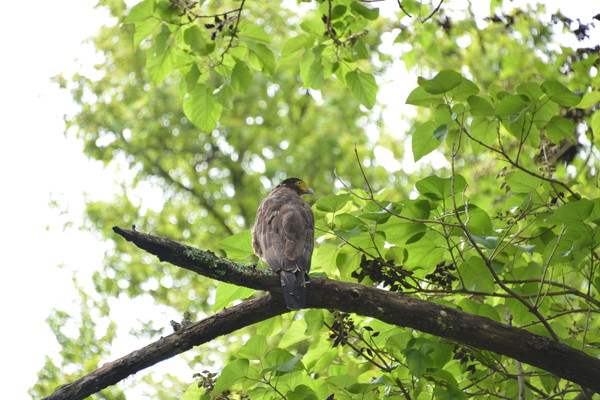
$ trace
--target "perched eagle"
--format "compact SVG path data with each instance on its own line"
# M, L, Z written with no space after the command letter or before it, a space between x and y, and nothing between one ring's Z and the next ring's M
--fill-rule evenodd
M308 274L311 264L311 258L314 246L314 215L309 205L302 199L301 195L314 193L302 180L295 178L288 178L275 187L259 206L254 227L252 231L252 243L255 253L274 271L280 275L285 303L290 310L297 310L303 308L306 301L306 289L305 284L309 281Z

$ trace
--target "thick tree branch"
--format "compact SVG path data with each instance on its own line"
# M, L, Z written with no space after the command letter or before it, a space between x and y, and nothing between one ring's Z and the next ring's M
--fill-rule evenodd
M308 307L332 309L373 317L394 325L408 327L484 350L489 350L549 371L563 378L600 392L600 360L590 356L583 352L537 334L439 304L364 285L321 278L312 278L308 290ZM245 287L274 292L281 292L279 278L268 272L256 269L254 264L240 264L204 251L161 237L115 227L114 231L143 249L155 255L160 259L209 277Z
M364 285L321 278L312 278L309 286L307 307L333 309L375 318L390 324L414 329L484 350L492 351L543 369L596 392L600 392L600 360L581 351L545 337L480 316L468 313L443 305ZM60 389L47 399L78 399L84 397L53 397L57 393L84 393L88 395L116 382L137 371L216 337L288 311L283 307L279 277L255 268L256 264L241 264L171 240L167 238L115 227L114 231L139 247L155 255L160 259L202 275L226 282L255 289L274 292L273 298L266 296L224 310L206 319L112 363L107 364L89 375ZM122 364L128 368L118 374L109 371ZM109 377L101 387L98 383L98 376ZM136 362L140 356L149 352L144 361ZM209 333L195 334L196 330Z
M83 399L107 387L112 385L141 370L186 351L195 346L206 343L222 335L228 334L244 327L284 313L289 312L281 298L268 294L263 296L223 310L203 320L190 325L170 335L114 361L105 364L101 367L87 375L69 384L62 386L43 400L76 400Z

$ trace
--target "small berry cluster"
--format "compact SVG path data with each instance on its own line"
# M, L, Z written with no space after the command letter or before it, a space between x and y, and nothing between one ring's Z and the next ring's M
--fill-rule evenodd
M453 273L456 269L453 263L447 264L444 260L436 265L434 272L426 275L425 278L443 289L451 289L453 282L459 280Z
M395 265L392 260L385 261L384 259L380 258L367 259L367 257L363 254L359 268L351 274L353 278L357 278L358 282L362 282L367 276L374 284L379 284L381 283L392 291L402 292L405 289L411 289L415 287L406 280L413 275L413 272L405 269L401 266Z

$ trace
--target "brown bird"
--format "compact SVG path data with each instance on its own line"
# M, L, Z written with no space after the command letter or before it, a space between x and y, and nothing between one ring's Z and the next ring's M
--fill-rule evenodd
M314 246L314 215L310 207L300 196L307 194L313 194L313 190L308 187L302 180L295 178L288 178L275 187L259 206L254 227L252 231L252 243L255 254L263 260L272 270L280 275L284 298L287 307L292 310L297 310L303 308L306 302L306 284L309 280L308 274L311 264L311 258Z

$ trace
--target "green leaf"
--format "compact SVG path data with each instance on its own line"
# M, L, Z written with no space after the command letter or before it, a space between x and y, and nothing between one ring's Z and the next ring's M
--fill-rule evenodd
M374 381L376 382L362 383L356 383L352 385L347 389L350 393L357 394L365 394L374 390L379 386L383 385L383 381L382 383L380 378Z
M354 97L360 101L366 108L370 109L375 105L377 92L378 92L378 86L373 75L361 71L357 69L356 70L348 72L345 76L347 86L349 87Z
M154 31L158 30L158 29L161 24L161 22L155 19L146 19L135 23L135 31L133 39L134 46L136 47L146 38L151 35Z
M294 320L289 327L285 332L281 339L279 343L279 348L287 348L306 339L306 335L305 333L307 328L306 321L302 319L298 320Z
M342 209L347 203L351 199L351 195L347 194L337 195L332 194L321 198L317 201L315 205L316 209L324 212L333 213L338 211Z
M459 309L469 313L478 315L486 317L499 322L503 322L503 318L500 318L498 310L491 305L467 298L463 298L458 305Z
M421 77L418 78L418 82L419 86L423 88L427 92L431 94L441 94L447 92L456 87L464 80L461 74L453 70L443 70L438 73L435 77L429 80Z
M379 14L379 9L377 8L372 8L372 9L365 6L354 0L351 4L351 10L355 13L360 15L368 20L375 20L378 18Z
M322 87L324 80L324 69L321 63L321 54L323 50L323 46L318 46L313 49L308 49L304 54L300 62L300 76L305 88L312 88L318 90Z
M417 127L412 136L412 149L415 162L439 147L441 142L432 135L437 127L435 123L431 121L426 121L426 122Z
M215 66L213 70L214 71L223 77L229 79L231 79L231 72L233 69L230 65L223 63L220 64Z
M234 92L230 85L224 85L216 92L215 97L220 104L225 108L229 110L233 109L233 100Z
M225 366L221 372L219 376L213 389L213 394L220 394L225 391L230 389L233 384L238 380L242 378L246 377L249 367L249 360L245 359L236 359Z
M473 95L468 97L467 101L471 108L471 113L475 116L490 116L494 115L494 109L492 105L488 101L482 97Z
M194 90L183 100L183 109L186 116L191 122L203 131L210 132L215 128L221 114L222 106L208 88L203 84L198 84Z
M356 383L356 379L354 376L347 374L340 374L338 375L334 375L327 378L326 379L329 384L344 389L346 389Z
M324 23L319 19L306 19L308 20L304 20L300 25L300 28L307 33L312 35L321 36L325 30L326 28Z
M431 365L431 360L429 356L423 352L419 350L410 348L403 351L406 356L406 362L408 366L410 372L416 377L421 377L425 372Z
M449 124L453 122L453 117L452 112L448 104L441 104L435 108L434 117L433 115L433 120L437 125Z
M455 100L465 100L469 97L476 94L480 91L478 86L470 80L463 78L459 85L454 88L448 92L448 95Z
M534 122L538 128L542 128L555 116L559 113L559 105L550 101L546 101L540 104L543 104L539 107L538 107L534 115Z
M272 75L276 68L276 62L275 57L273 53L270 48L266 46L262 43L251 43L248 45L249 53L249 65L255 69L259 70L268 75Z
M596 110L592 116L591 121L591 128L594 134L598 137L600 134L600 110Z
M189 71L185 73L185 86L187 91L192 91L196 86L199 80L200 76L200 72L195 64L193 64L189 69Z
M424 107L432 107L443 103L443 98L439 95L435 95L428 92L422 87L417 87L410 93L406 100L406 104Z
M155 15L164 22L175 24L179 24L181 20L180 9L176 7L173 7L171 1L165 1L157 0Z
M362 213L358 215L359 218L377 222L378 223L384 223L389 219L391 215L388 211L379 209L381 210L379 211L373 211Z
M254 334L237 352L237 356L241 358L245 358L251 360L261 360L265 355L267 351L267 342L265 336L258 334L259 335Z
M219 281L217 287L215 299L215 303L213 309L215 312L221 310L226 307L230 305L233 301L247 298L252 295L256 291L253 289L247 288L231 284L225 282Z
M256 333L263 335L266 337L271 337L278 334L281 330L283 325L283 318L280 316L276 316L263 321L256 324Z
M472 237L477 243L489 249L494 249L497 247L499 240L500 239L496 236L484 236L474 235L473 233Z
M339 4L339 5L334 6L331 13L331 19L333 20L338 19L346 14L347 10L347 7L344 5Z
M156 41L150 50L147 55L146 65L150 76L155 83L160 83L176 69L182 66L190 61L186 54L180 49L173 45L170 41L173 41L176 34L171 34L164 24L162 31L157 37Z
M352 47L352 60L355 61L363 59L368 59L371 55L371 54L366 44L364 39L360 36L354 43Z
M286 400L318 400L317 392L316 392L307 385L302 384L295 387L293 391L288 391L285 395Z
M529 193L534 192L541 187L543 183L542 179L536 177L526 173L522 171L516 171L511 173L506 177L506 181L512 191L516 193Z
M497 119L490 119L483 117L474 117L471 126L471 134L472 136L486 145L490 146L497 140L498 136L498 128L499 124Z
M307 34L300 34L288 40L287 40L283 48L282 53L283 55L287 55L292 54L300 50L305 49L311 46L314 41L313 37Z
M310 309L304 313L304 318L306 323L306 327L305 336L311 336L319 334L320 330L324 325L324 314L323 310L319 309Z
M231 86L236 90L243 94L246 93L247 89L252 82L253 77L251 72L247 65L242 61L237 61L232 71L231 78Z
M593 91L589 92L586 92L581 100L581 102L576 106L579 108L589 108L596 105L600 102L600 91Z
M398 246L414 243L422 238L427 229L426 223L418 222L412 222L400 219L393 219L379 228L385 233L387 243L389 243ZM406 254L398 248L390 248L390 256L394 256L401 261L405 258Z
M447 134L449 129L447 124L444 124L439 126L435 129L433 133L433 137L441 142L445 140Z
M219 245L222 250L226 252L228 258L235 260L246 260L248 256L253 255L254 253L252 246L251 230L248 229L228 237L220 241Z
M523 95L506 95L501 101L497 109L496 108L496 113L501 116L514 115L520 114L523 109L528 106L528 99Z
M240 36L249 39L260 42L266 43L270 43L270 37L264 29L260 26L254 23L241 23L239 28Z
M575 128L575 123L571 120L558 116L554 116L549 122L546 126L546 135L553 143L558 144L563 138L567 138L572 137L572 134Z
M520 84L517 88L517 93L523 95L527 96L528 100L532 102L537 102L541 97L543 93L539 84L532 82L525 82L527 83Z
M334 228L335 232L340 231L346 232L354 230L356 227L364 225L362 221L353 215L344 213L335 216L334 221Z
M494 291L494 281L492 276L482 259L478 257L471 257L467 263L463 263L458 267L465 289L478 292L491 293Z
M301 353L280 364L275 365L265 369L264 371L275 371L285 373L291 372L295 370L299 370L303 369L302 363L298 363L302 358Z
M393 244L400 245L417 242L426 230L425 224L421 222L413 222L405 219L393 217L389 221L379 227L385 233L386 241ZM428 218L431 213L431 206L428 200L421 199L416 200L404 200L402 203L402 209L396 211L403 217L418 219L422 220Z
M573 107L577 105L581 102L581 98L567 88L556 80L548 80L543 82L541 86L543 92L548 96L550 100L556 103L564 106Z
M452 185L454 184L454 193L461 193L467 185L465 178L457 173L454 178L454 183L452 181L452 177L442 178L432 175L416 182L415 186L419 193L426 195L432 195L436 199L442 199L452 195Z
M315 251L313 254L313 265L316 265L327 274L331 274L335 272L335 262L337 255L338 248L336 246L329 243L323 243L315 249Z
M206 33L197 26L193 25L184 32L184 41L189 45L191 50L200 54L201 55L207 55L211 53L214 48L214 43L209 43L207 40Z
M279 366L289 361L294 358L294 355L288 351L280 348L273 348L267 353L263 360L263 364L265 368L265 371L271 370L273 366L274 367Z
M587 199L580 199L582 200L573 201L563 205L556 209L553 215L552 215L546 220L551 223L560 223L581 222L586 220L590 215L594 207L594 203Z
M432 397L438 400L467 400L467 395L463 391L454 386L448 385L447 381L440 384L436 384L433 393Z
M184 393L180 398L180 400L197 400L202 399L202 395L204 394L206 389L202 387L199 386L198 383L194 382L187 387Z
M482 209L473 204L469 204L467 209L468 211L468 219L467 228L469 232L474 235L489 235L493 234L493 229L491 220L488 214ZM465 211L465 206L458 207L458 211L462 213Z
M502 122L511 134L521 142L530 146L536 148L540 145L540 134L537 125L532 123L531 117L529 113L524 112L515 119L513 115L508 119L504 119Z
M133 23L145 20L152 16L155 10L156 6L156 0L144 0L137 4L132 8L124 19L123 23Z

